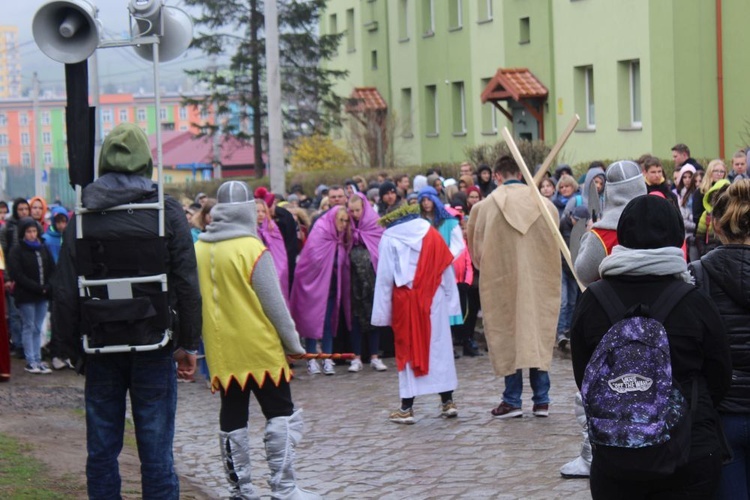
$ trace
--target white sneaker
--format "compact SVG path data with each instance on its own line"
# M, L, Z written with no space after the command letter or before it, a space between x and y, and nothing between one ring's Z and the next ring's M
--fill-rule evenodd
M317 360L313 359L309 359L307 363L307 369L309 374L311 375L320 374L321 370Z
M323 373L326 375L335 375L334 362L330 359L325 359L323 365Z
M370 365L374 370L379 371L386 371L388 368L383 362L380 358L374 358L370 360Z
M362 371L363 367L363 364L360 358L355 358L350 362L350 366L348 369L349 372L357 372Z
M58 357L53 357L52 360L52 367L56 370L61 370L68 367L68 364L64 361Z
M37 365L37 366L40 371L41 374L51 374L52 370L50 369L46 363L42 362Z

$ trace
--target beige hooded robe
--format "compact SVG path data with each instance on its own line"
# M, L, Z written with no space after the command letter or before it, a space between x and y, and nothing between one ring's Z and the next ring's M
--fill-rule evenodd
M551 362L561 301L561 256L554 238L529 187L519 182L500 186L487 198L472 208L468 229L468 244L474 265L480 272L479 286L485 334L495 374L499 376L511 375L520 368L538 368L548 372ZM549 211L558 221L558 211L549 200L544 199Z

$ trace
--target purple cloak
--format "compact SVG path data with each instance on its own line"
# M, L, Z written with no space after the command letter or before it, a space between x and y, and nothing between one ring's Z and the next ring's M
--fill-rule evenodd
M289 298L288 285L289 281L288 260L284 239L279 228L268 216L262 223L258 223L257 229L260 239L268 249L272 257L280 282L281 291L288 308L289 306Z
M351 245L345 241L345 231L340 234L336 231L335 220L338 207L334 207L320 217L313 227L298 259L292 289L290 310L300 336L304 338L321 339L323 335L323 329L327 304L334 268L336 264L337 282L336 299L332 314L331 325L334 337L338 329L339 312L343 302L344 312L347 328L351 328L350 285L350 266L348 253Z
M383 233L385 229L378 224L379 217L367 200L363 194L358 192L354 196L359 196L363 202L363 214L358 222L351 218L352 224L352 245L364 244L368 251L375 271L377 272L378 254L378 247Z

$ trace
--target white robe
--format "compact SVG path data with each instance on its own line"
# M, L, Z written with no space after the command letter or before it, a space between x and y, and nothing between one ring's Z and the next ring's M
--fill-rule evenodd
M429 360L429 371L427 375L416 377L411 367L411 363L407 363L405 369L398 372L400 398L409 398L427 394L432 394L455 390L457 386L457 378L454 360L449 316L461 313L460 303L452 265L443 272L441 283L433 298L430 317L431 329ZM374 295L374 301L371 322L373 326L391 326L392 318L392 299L394 286L412 286L422 246L422 241L431 224L422 219L416 219L411 221L399 224L385 231L379 245L379 256Z

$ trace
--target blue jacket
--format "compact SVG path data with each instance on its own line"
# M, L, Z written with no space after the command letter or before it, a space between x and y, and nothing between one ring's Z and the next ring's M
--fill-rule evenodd
M51 212L52 222L47 230L42 236L44 243L56 264L58 262L60 250L62 243L62 234L55 229L54 218L58 215L64 215L67 219L68 215L67 210L63 207L58 206L53 208Z

